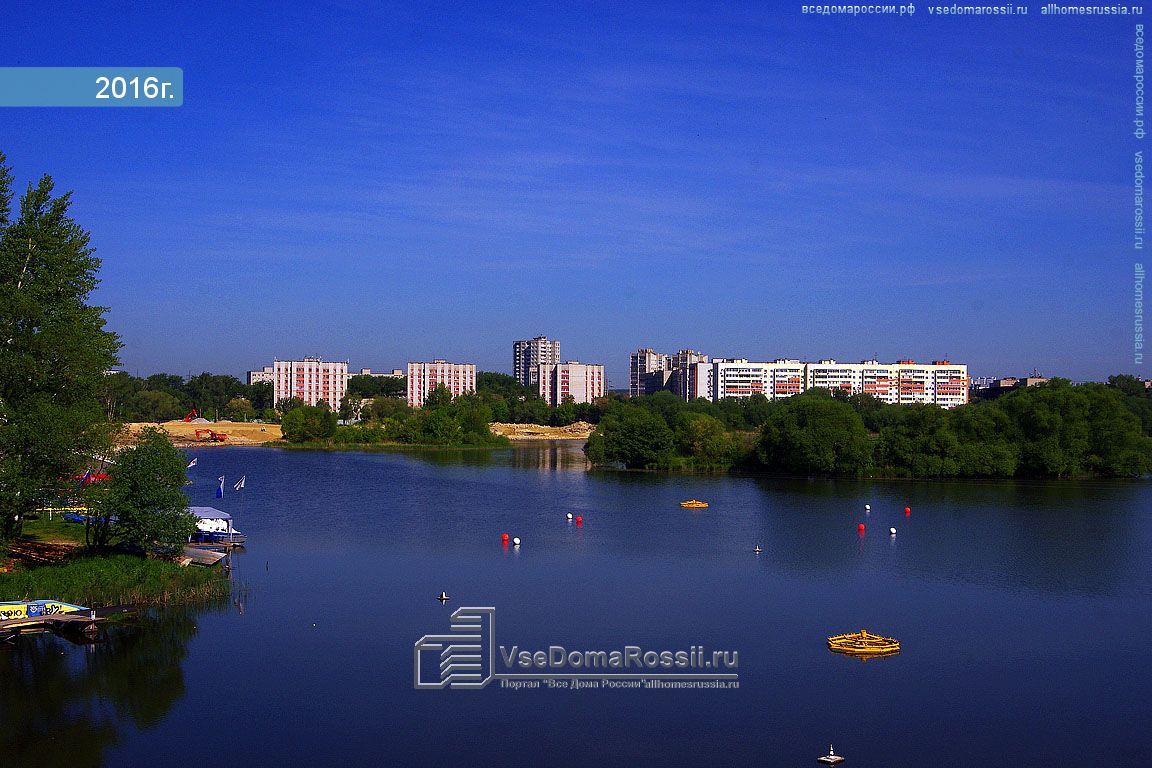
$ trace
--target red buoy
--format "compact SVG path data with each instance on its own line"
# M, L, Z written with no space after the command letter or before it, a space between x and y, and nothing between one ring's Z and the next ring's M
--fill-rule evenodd
M509 539L509 535L506 533L501 534L501 539L503 543L507 543Z
M575 521L578 526L581 525L583 521L582 516L576 516Z
M863 523L859 523L858 526L858 531L860 532L864 532L865 530L865 524Z
M907 506L904 508L904 512L905 516L910 516L911 512L911 508Z

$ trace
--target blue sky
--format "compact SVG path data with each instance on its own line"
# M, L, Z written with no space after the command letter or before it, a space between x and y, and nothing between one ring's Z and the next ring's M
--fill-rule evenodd
M561 340L563 357L605 363L613 386L626 386L627 354L636 347L694 348L715 356L951 359L970 363L972 375L1040 372L1082 379L1143 370L1132 362L1131 200L1132 20L1030 16L1009 18L937 17L820 17L800 14L800 4L674 4L647 11L620 3L573 6L343 3L206 5L160 10L122 2L104 10L71 3L6 5L0 66L181 66L185 74L184 106L176 109L0 109L0 143L21 184L44 172L75 193L74 214L91 233L104 264L98 298L125 344L122 361L129 372L234 373L307 353L380 370L438 356L510 372L512 340L542 334Z

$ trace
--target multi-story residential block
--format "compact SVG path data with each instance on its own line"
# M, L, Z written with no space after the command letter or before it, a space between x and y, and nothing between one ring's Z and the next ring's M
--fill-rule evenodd
M596 364L582 364L576 361L570 361L560 364L539 366L537 378L540 397L551 406L559 406L568 395L577 403L587 403L604 396L605 388L604 366Z
M931 364L918 364L910 360L902 360L892 365L870 360L855 364L839 363L834 360L822 360L817 363L805 363L798 360L781 359L770 362L750 362L744 359L725 360L717 359L710 364L711 374L707 395L700 395L702 381L707 375L707 365L697 364L695 391L697 395L717 399L725 397L746 397L759 393L772 400L794 395L815 387L851 394L865 393L889 403L930 403L949 408L969 402L967 366L946 361L935 361Z
M401 378L405 376L405 371L402 369L392 369L391 372L374 372L369 368L362 368L357 375L371 376L381 378Z
M407 403L413 407L422 407L429 393L440 385L444 385L456 397L476 390L476 366L472 364L456 364L441 360L435 360L431 362L409 362L407 368Z
M274 368L271 366L266 366L258 371L247 371L246 382L249 386L254 384L267 382L272 383L274 379Z
M652 348L642 348L630 354L629 373L629 395L635 397L649 393L645 390L651 388L653 381L648 375L656 372L667 371L671 368L670 356L664 354L656 353Z
M697 366L702 363L707 363L709 359L707 355L688 349L678 351L678 352L670 357L671 375L667 383L667 388L674 392L680 397L686 400L695 399L698 388L697 377Z
M338 408L346 392L348 377L348 361L324 361L319 358L307 357L299 361L276 360L272 367L272 380L274 392L274 402L279 403L282 399L299 398L307 405L315 405L323 399L333 409ZM252 374L258 372L249 372L250 383Z
M556 340L550 340L544 336L539 336L532 339L515 341L513 347L513 364L514 376L522 386L533 388L537 387L539 368L543 365L549 366L559 364L561 360L560 355L560 342Z

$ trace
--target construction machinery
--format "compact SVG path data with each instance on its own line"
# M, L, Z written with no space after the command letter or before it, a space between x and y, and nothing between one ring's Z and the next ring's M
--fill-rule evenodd
M194 419L198 417L198 413L194 407L190 412L183 417L182 422L190 422Z
M195 429L195 436L198 441L217 442L222 442L227 439L227 435L210 429Z

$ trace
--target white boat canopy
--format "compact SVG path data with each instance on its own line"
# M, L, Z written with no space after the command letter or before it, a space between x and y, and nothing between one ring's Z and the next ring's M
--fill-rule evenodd
M222 511L212 507L202 506L191 506L187 508L188 512L192 514L201 520L231 520L232 516L228 513Z

